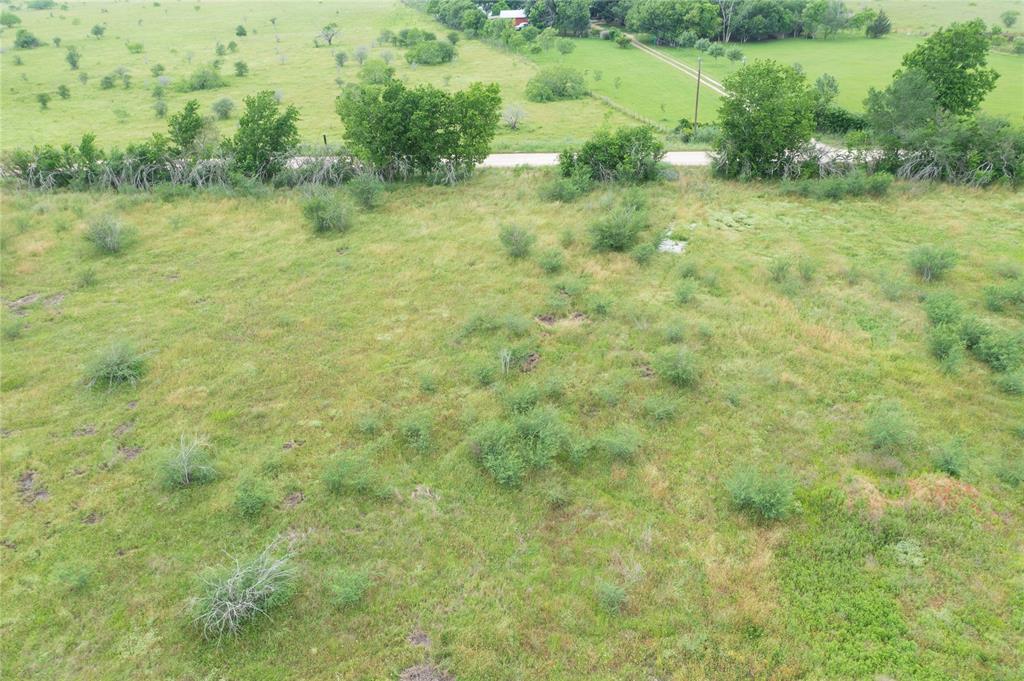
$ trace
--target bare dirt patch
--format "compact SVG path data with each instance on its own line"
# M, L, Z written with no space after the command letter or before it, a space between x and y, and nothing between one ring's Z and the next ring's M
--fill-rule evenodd
M113 434L114 438L119 438L123 436L129 432L134 428L134 423L130 421L121 424L114 429Z
M553 326L557 320L556 316L549 314L538 315L535 319L540 323L547 326Z
M520 366L520 370L525 373L530 372L536 368L539 363L541 358L540 354L536 352L532 352L523 360Z
M302 491L294 491L286 496L282 501L282 505L286 508L293 508L303 502L305 497Z
M417 628L408 635L406 640L410 645L430 648L432 643L431 639L427 633L421 629Z
M427 500L436 501L439 499L439 495L433 490L426 485L422 484L417 484L410 496L411 499L416 500Z
M31 293L6 303L7 307L13 314L20 315L26 314L25 308L30 306L37 302L43 295L39 293Z
M76 429L72 431L72 435L76 437L90 436L95 434L96 430L95 426L91 425L86 425Z
M42 484L36 471L30 469L25 471L18 479L18 489L23 502L27 504L31 504L49 498L49 492Z
M971 485L947 476L936 474L926 474L908 481L908 487L909 491L908 500L924 503L938 508L942 510L954 510L967 501L978 498L979 494L978 490Z
M67 294L64 292L60 292L51 295L44 299L44 305L51 307L55 307L60 305L66 297Z
M132 460L138 457L138 456L144 449L140 446L120 445L117 450L120 455L126 460Z
M83 524L91 525L99 523L102 519L103 515L94 511L88 514L82 521Z
M455 681L455 677L430 663L426 663L407 668L400 673L399 681Z
M300 447L304 444L304 440L289 440L282 445L283 450L289 450Z

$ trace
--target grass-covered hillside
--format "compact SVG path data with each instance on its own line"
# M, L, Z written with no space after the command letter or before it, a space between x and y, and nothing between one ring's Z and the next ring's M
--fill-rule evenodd
M887 198L820 202L785 194L776 186L720 182L699 171L640 189L612 188L561 205L536 198L550 171L484 171L456 188L397 184L375 210L358 210L347 233L316 237L305 223L302 193L38 194L6 189L2 196L2 592L0 663L10 679L242 678L442 679L695 679L1015 679L1023 673L1024 378L1019 367L1024 329L1024 200L1018 193L897 185ZM264 610L235 637L205 640L196 617L212 612L225 568L268 547L290 560L256 601ZM610 217L643 228L634 254L594 251L592 226L609 242ZM682 255L644 249L667 230L687 245Z

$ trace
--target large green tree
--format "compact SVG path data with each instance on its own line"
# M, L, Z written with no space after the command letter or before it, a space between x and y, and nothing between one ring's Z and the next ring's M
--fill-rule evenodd
M355 153L387 174L416 173L426 174L444 170L454 172L467 171L485 158L497 128L501 100L498 85L475 83L463 91L448 93L429 84L409 89L400 81L392 80L382 85L351 85L336 101L337 111L345 125L345 139Z
M782 175L805 148L814 129L814 98L803 75L795 69L772 60L758 60L742 67L723 81L730 94L723 99L717 115L722 133L716 145L716 171L727 177L773 177Z
M673 43L678 36L685 31L690 31L699 37L709 39L717 37L720 31L722 22L718 5L704 0L637 0L626 16L627 25L631 30L649 33L655 36L659 42Z
M234 157L234 168L246 175L262 179L269 179L283 168L285 161L284 155L297 145L299 137L296 123L299 117L298 109L290 105L282 111L274 93L268 90L259 92L254 96L245 98L245 109L239 120L239 127L228 145Z
M903 68L896 73L897 78L903 69L917 69L924 73L930 83L934 86L939 104L947 111L959 115L968 115L976 111L985 97L994 87L999 74L992 69L986 68L989 40L984 22L979 19L968 22L955 23L934 33L903 57Z

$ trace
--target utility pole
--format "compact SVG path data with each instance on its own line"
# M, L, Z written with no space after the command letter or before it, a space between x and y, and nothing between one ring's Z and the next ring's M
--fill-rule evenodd
M693 131L697 131L698 121L699 95L700 89L702 56L698 54L697 86L696 92L694 116Z

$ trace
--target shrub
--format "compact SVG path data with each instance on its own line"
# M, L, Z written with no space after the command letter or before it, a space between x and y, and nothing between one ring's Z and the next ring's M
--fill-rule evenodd
M933 328L929 336L929 348L932 355L941 362L944 370L949 373L953 372L958 367L964 356L965 343L960 335L959 329L946 325Z
M867 428L868 439L873 449L884 453L893 454L905 449L913 444L915 436L906 416L898 403L889 401L876 405L870 413Z
M893 180L892 176L886 173L868 174L858 168L848 174L815 179L788 180L783 182L780 189L785 193L820 200L839 200L844 198L866 196L879 197L887 194Z
M583 74L576 69L566 66L557 65L543 68L527 82L525 92L527 99L534 102L544 102L582 98L588 94Z
M168 105L163 99L159 99L153 103L153 107L154 113L157 118L163 118L166 116L168 109Z
M237 25L235 31L235 35L238 37L244 37L247 35L247 31L243 25Z
M987 364L994 370L998 372L1011 371L1024 363L1024 332L989 331L982 336L972 348L972 353L981 361Z
M198 67L181 85L182 90L188 92L208 90L223 87L227 84L217 66L213 64L209 64Z
M653 366L656 373L660 378L677 387L682 388L692 387L696 384L699 377L699 368L695 357L688 349L678 348L665 348L657 353L653 362Z
M401 421L398 425L399 432L405 445L414 451L421 454L429 453L433 447L432 425L428 416L421 415L409 417Z
M593 444L613 460L628 462L632 461L640 447L641 441L640 433L629 427L617 427L598 436Z
M519 487L529 470L547 467L568 444L568 432L556 411L545 409L534 409L517 416L510 422L492 421L479 425L470 436L471 447L483 468L490 474L499 485L510 487Z
M963 314L963 309L959 302L954 295L948 292L936 292L926 296L924 304L926 314L930 322L935 325L953 325L959 323Z
M248 64L244 61L239 60L234 63L234 72L237 77L244 77L248 75L249 71Z
M315 233L342 233L348 230L352 225L351 213L347 205L341 201L335 193L324 190L317 190L304 200L302 207L302 213L313 229Z
M509 389L503 393L502 398L508 411L512 414L523 414L532 410L538 403L541 397L540 392L537 386L531 384L527 384Z
M371 210L380 206L384 189L384 184L377 176L370 173L359 173L352 178L348 184L348 189L351 194L359 205L366 210Z
M133 237L133 230L125 227L116 219L108 216L99 219L91 223L85 234L85 240L92 245L97 252L108 254L118 254L126 247Z
M664 156L664 147L649 126L621 127L614 131L601 130L594 134L579 150L567 149L560 154L559 165L562 177L581 177L594 181L622 181L643 182L658 178L658 164Z
M393 79L395 70L384 61L380 59L371 59L361 68L358 74L359 81L366 85L382 85L387 83Z
M206 639L217 639L227 635L237 635L244 626L259 615L265 615L288 600L294 591L295 571L291 564L292 555L289 551L278 555L276 542L269 545L256 557L245 560L234 559L233 564L211 572L204 576L199 596L193 600L194 621Z
M1007 308L1014 307L1024 310L1024 281L1016 281L1003 285L987 286L983 291L986 307L993 312L1005 312Z
M542 200L554 202L570 203L591 190L592 182L587 174L581 173L568 177L559 177L541 186L538 194Z
M737 470L728 480L726 486L733 506L758 521L771 522L785 519L797 511L800 507L794 496L795 484L789 475L782 471L767 473L750 467Z
M234 102L228 98L221 98L212 103L212 109L216 117L220 120L225 120L229 119L234 110L235 106Z
M556 274L562 271L564 267L564 257L561 251L554 249L543 251L538 257L538 264L545 273L550 274Z
M432 40L419 42L407 51L405 57L408 64L434 65L451 62L456 55L456 49L451 43L443 41Z
M521 259L528 256L536 239L534 235L522 228L514 225L503 225L499 233L499 240L509 256L514 259Z
M205 439L199 436L188 436L182 435L176 448L168 454L160 464L160 482L164 488L170 490L179 489L210 482L217 476L207 451L209 446Z
M934 458L934 465L937 470L955 478L961 477L966 469L967 459L963 441L955 438L939 449Z
M941 280L949 270L953 268L959 258L952 249L938 247L930 244L924 244L911 251L909 258L910 264L913 270L922 280L927 282Z
M600 608L610 615L616 615L620 613L626 603L627 595L625 589L621 586L608 582L600 582L597 587L597 598Z
M655 421L660 422L669 421L675 417L678 411L678 403L676 400L661 396L651 396L644 400L642 407L645 416Z
M645 210L638 210L631 206L621 204L613 209L606 215L590 226L589 231L593 248L598 251L614 251L619 252L626 251L634 246L639 234L647 225L647 215Z
M675 299L678 304L683 305L687 304L692 301L698 289L698 285L696 281L692 279L685 279L677 285L675 292Z
M15 48L22 49L32 49L41 46L42 43L39 39L26 29L18 29L14 41Z
M90 388L103 387L110 389L125 384L133 386L140 380L145 370L145 355L138 353L132 345L126 342L117 342L95 357L86 367L86 383Z
M1024 395L1024 369L1019 369L1004 374L996 378L996 383L1000 390L1007 394L1017 396Z
M368 462L349 451L340 454L328 463L322 478L325 486L330 493L337 495L349 495L383 499L391 493L377 482Z
M271 492L265 484L252 478L245 478L238 485L234 502L235 511L245 518L254 518L261 514L271 501Z
M335 571L330 580L329 587L332 604L341 609L347 609L358 605L363 599L370 585L370 581L367 573L345 569Z
M651 243L643 243L636 246L631 250L630 255L638 265L645 266L653 259L657 252L657 247Z
M298 110L292 105L280 111L280 105L273 92L266 90L245 99L245 109L239 120L239 125L235 135L226 146L233 155L233 168L247 176L265 180L272 177L284 167L283 156L297 145L298 139L297 121L299 116Z

